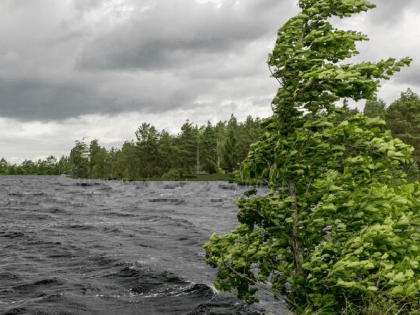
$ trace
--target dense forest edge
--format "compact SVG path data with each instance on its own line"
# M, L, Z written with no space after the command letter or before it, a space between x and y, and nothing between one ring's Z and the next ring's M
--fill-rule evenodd
M154 126L144 122L135 132L136 140L125 141L120 149L113 147L108 150L100 144L98 139L91 140L89 144L82 140L76 140L75 145L68 156L63 155L59 159L51 155L46 158L34 161L26 159L20 164L12 164L2 157L0 161L0 175L55 175L66 174L74 178L133 181L138 180L156 181L161 180L227 180L242 183L268 184L268 176L256 178L252 174L245 180L241 174L240 165L248 155L250 146L259 140L266 130L265 119L253 118L249 115L244 122L238 122L233 113L228 121L219 121L214 127L209 121L207 125L195 126L187 120L181 127L181 132L175 135L169 133L164 129L160 131ZM373 118L379 117L387 122L383 129L391 130L393 136L412 146L414 163L410 165L402 165L409 177L409 181L417 180L419 176L417 165L420 160L420 97L410 89L405 92L401 92L400 98L387 106L382 99L367 100L362 113L366 116ZM339 113L338 121L360 113L357 108L350 108L345 98L341 106L336 107Z

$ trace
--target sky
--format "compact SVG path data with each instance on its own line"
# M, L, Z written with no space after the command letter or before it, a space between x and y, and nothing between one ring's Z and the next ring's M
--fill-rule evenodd
M1 0L0 8L0 156L13 163L20 163L25 159L37 160L52 155L56 156L69 155L75 140L85 139L88 143L95 138L105 148L120 147L125 140L135 139L135 131L144 121L176 135L187 119L197 126L228 120L232 113L241 122L248 116L264 118L271 115L271 101L280 85L271 77L266 61L274 46L278 29L289 19L299 12L297 0L31 0ZM360 31L369 36L370 41L358 44L359 54L349 62L378 61L392 57L396 58L413 57L412 65L395 74L391 80L382 82L377 95L389 105L409 88L420 94L420 25L420 2L416 0L371 0L377 8L350 18L330 20L334 27ZM363 109L365 101L350 102L351 106Z

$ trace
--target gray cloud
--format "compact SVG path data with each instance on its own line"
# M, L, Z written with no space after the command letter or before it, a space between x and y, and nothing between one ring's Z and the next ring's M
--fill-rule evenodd
M241 53L247 44L269 33L275 33L273 26L274 19L279 20L279 15L283 6L278 4L274 10L275 2L271 0L260 1L257 6L254 1L244 1L242 6L231 1L225 1L219 9L211 4L199 4L192 0L174 1L169 4L164 0L159 0L154 7L142 12L137 11L128 22L108 32L101 34L84 46L76 66L80 70L125 69L136 69L155 70L181 68L199 62L201 58L211 58L227 52L232 53Z
M415 0L405 0L401 1L389 0L371 0L369 1L377 5L377 7L368 13L368 18L373 25L389 25L389 26L400 23L404 15L404 13L410 10L418 10L420 7L419 1Z
M223 0L220 7L212 3L198 3L193 0L120 0L75 0L63 2L52 0L35 1L31 0L6 0L0 3L0 28L4 30L0 35L0 117L16 118L22 121L41 120L58 120L90 114L113 115L126 112L164 113L170 110L183 109L193 109L207 100L213 107L226 102L239 103L243 100L253 99L253 104L259 105L257 99L269 99L278 87L270 76L265 61L274 44L277 29L298 12L297 0ZM391 0L382 0L378 7L367 14L366 32L382 23L390 25L403 16L407 10L420 9L414 0L398 3ZM414 72L408 72L404 69L398 76L399 82L419 85L420 79ZM376 42L375 47L367 51L366 57L376 59L379 51L387 52L386 41Z

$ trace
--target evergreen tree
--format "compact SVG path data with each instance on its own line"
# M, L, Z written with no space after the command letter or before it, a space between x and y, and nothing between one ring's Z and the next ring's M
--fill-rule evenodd
M35 163L31 160L29 160L25 159L22 163L21 165L25 170L26 174L31 175L33 175L37 173L37 171Z
M194 128L188 119L181 128L181 132L178 138L179 154L178 167L182 170L183 174L188 173L193 173L196 168L197 158L198 131L198 128Z
M153 126L147 123L143 123L138 129L135 133L137 140L136 146L137 148L137 155L134 159L136 164L139 165L139 171L140 177L145 178L149 178L156 174L156 170L158 162L159 131Z
M218 172L217 159L217 139L215 130L212 126L210 121L208 121L207 125L203 131L202 134L200 146L200 161L203 169L206 173L210 174Z
M132 141L125 141L121 149L121 153L119 163L120 161L123 171L123 178L130 180L135 180L138 176L138 162L139 160L138 151L134 142ZM150 170L149 166L145 163L140 166L145 166L143 170L144 170L144 177L150 177Z
M228 172L231 172L238 167L238 163L240 162L238 158L238 141L237 132L238 128L237 121L233 114L232 114L227 127L227 132L224 139L222 147L222 162L223 168L226 168Z
M62 155L59 160L58 163L58 174L66 174L68 170L69 164L69 158L66 156Z
M247 157L251 144L258 141L263 132L258 116L254 122L252 117L249 115L244 123L240 123L237 130L238 144L237 152L238 156L238 161L241 162Z
M386 106L385 102L381 99L379 99L379 100L376 98L372 100L366 100L365 106L363 112L363 114L369 117L374 118L378 117L382 119L385 119L385 106Z
M9 164L3 157L0 161L0 174L6 174Z
M52 155L51 155L46 158L46 160L42 162L45 166L45 171L40 173L47 175L57 175L58 173L57 163L57 159Z
M224 144L226 136L227 131L226 122L219 121L214 128L215 130L217 141L217 167L220 168L222 167L224 147Z
M391 130L394 137L401 139L404 143L409 144L414 147L413 158L418 164L420 161L420 100L418 95L409 89L405 92L402 92L400 98L393 102L386 111L385 116L387 124L386 127Z
M176 158L178 154L178 149L175 144L175 140L173 136L171 136L164 128L160 134L158 146L158 163L159 171L157 176L162 176L168 172L175 167L176 163Z
M84 141L76 140L75 143L76 143L75 147L71 150L69 159L71 160L69 162L71 174L73 178L88 178L89 172L89 151L87 146ZM43 173L44 165L42 161L38 161L38 174Z

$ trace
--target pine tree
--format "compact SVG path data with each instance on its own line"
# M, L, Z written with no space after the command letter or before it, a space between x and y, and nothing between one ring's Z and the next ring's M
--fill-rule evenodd
M202 167L205 172L209 174L215 173L218 171L217 160L217 141L215 129L212 126L210 121L208 121L207 125L204 129L202 133L201 141L200 146L200 159Z
M410 89L405 92L402 92L400 98L393 102L386 111L385 116L387 123L386 127L391 130L394 137L401 139L404 143L409 144L414 147L413 158L418 164L420 161L420 101L419 96Z
M376 98L372 100L366 100L365 106L363 112L363 114L369 117L374 118L378 117L382 119L385 119L385 106L386 106L385 102L381 99L379 99L379 100Z

